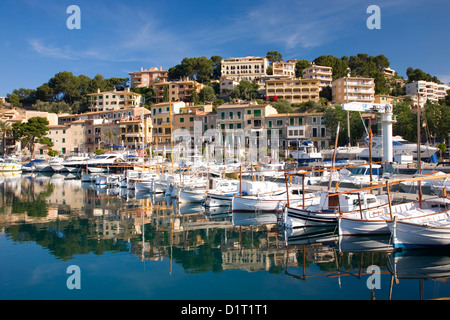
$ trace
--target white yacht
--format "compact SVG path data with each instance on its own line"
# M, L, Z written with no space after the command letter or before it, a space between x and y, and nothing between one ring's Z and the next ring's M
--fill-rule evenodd
M291 154L292 158L298 162L300 164L312 162L321 161L323 160L323 156L317 149L312 142L308 141L304 141L298 146L297 150L292 151Z
M404 139L400 136L393 136L393 155L412 155L415 160L417 160L417 143L411 142ZM372 144L372 161L381 161L383 157L383 146L382 137L374 137ZM440 149L427 145L421 145L420 148L421 155L421 159L428 159L436 153ZM368 160L369 156L369 147L363 149L359 155L360 159Z
M9 159L6 159L0 158L0 172L7 172L20 171L22 170L22 166L20 162Z
M111 166L113 166L116 164L121 163L125 161L125 158L123 154L115 153L112 153L108 154L104 154L98 155L86 161L86 164L89 172L92 173L107 172Z

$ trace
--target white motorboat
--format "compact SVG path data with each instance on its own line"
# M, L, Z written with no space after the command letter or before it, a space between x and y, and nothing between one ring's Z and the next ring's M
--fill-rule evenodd
M34 172L36 168L36 165L42 163L47 163L47 160L43 158L37 158L33 159L27 163L23 165L22 166L22 171L27 172Z
M51 168L52 169L48 171L58 172L62 172L64 169L64 164L63 166L64 158L60 157L52 157L48 162L48 164Z
M422 175L416 174L412 177L436 177L443 176L443 179L431 180L427 180L421 181L421 186L423 189L427 188L431 190L435 189L439 189L441 187L445 186L450 180L449 178L445 178L445 173L441 171L434 171L422 170ZM418 186L418 181L410 181L406 180L399 184L400 188L405 192L416 191Z
M119 163L124 163L125 161L124 154L120 153L112 153L108 154L104 154L98 155L86 161L86 165L90 173L94 173L107 172L115 165Z
M400 136L395 136L392 138L393 142L393 156L402 155L412 155L413 159L417 160L417 152L418 150L417 143L408 141L404 139ZM382 137L373 137L372 144L371 152L372 156L372 161L381 161L383 157L383 146ZM421 159L427 160L440 150L439 149L428 145L421 145L420 148L421 155ZM369 160L369 147L363 149L359 155L359 159Z
M9 159L6 159L0 158L0 172L15 172L22 171L22 166L20 162Z
M290 155L296 161L300 164L303 164L313 162L321 161L323 160L323 156L317 149L312 142L308 141L304 141L298 146L297 150L292 151Z
M62 164L64 167L63 171L74 173L79 172L84 168L86 167L87 162L90 158L89 157L81 156L71 156L64 160Z
M373 183L379 180L381 175L381 165L377 164L357 166L348 168L344 168L339 170L339 186L345 186L359 188L370 186L371 178ZM372 166L372 175L370 174L371 170L370 171L370 166Z
M364 147L359 146L349 146L337 147L336 150L336 159L345 159L349 160L358 159L360 153L367 147L363 146ZM326 159L332 159L334 155L335 150L333 149L327 149L322 152L323 154L323 158Z

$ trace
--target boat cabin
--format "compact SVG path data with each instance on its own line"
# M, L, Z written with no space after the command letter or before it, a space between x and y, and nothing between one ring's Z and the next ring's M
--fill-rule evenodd
M346 212L362 209L372 208L382 204L381 203L380 198L373 194L359 191L343 194L336 194L330 191L326 191L328 192L323 192L320 196L320 201L319 205L323 212L333 212L337 211Z

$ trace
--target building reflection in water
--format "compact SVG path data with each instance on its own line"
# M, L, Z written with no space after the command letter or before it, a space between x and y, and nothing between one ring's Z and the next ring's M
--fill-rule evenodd
M287 276L292 279L306 281L313 277L326 277L330 279L346 277L352 277L365 282L370 275L366 273L368 265L380 266L382 276L389 276L389 299L395 292L395 286L402 279L417 279L422 281L426 279L447 280L450 272L450 255L445 252L430 254L393 253L389 238L338 237L334 228L307 228L290 231L278 227L276 215L255 216L232 214L228 208L214 208L208 211L200 204L181 205L163 196L147 194L136 194L133 190L100 188L63 175L22 175L1 176L0 190L1 194L0 230L3 235L17 241L33 241L46 248L59 259L70 260L76 254L94 253L100 255L106 252L128 252L141 260L157 263L170 258L170 273L174 264L180 265L186 272L195 273L212 271L217 272L236 269L252 272L263 271ZM373 290L369 298L375 298Z

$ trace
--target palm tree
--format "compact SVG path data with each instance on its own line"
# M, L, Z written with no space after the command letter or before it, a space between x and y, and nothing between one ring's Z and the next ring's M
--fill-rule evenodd
M107 129L104 134L108 141L108 145L111 146L112 146L112 141L113 141L116 136L117 138L117 132L114 130Z
M12 132L11 126L9 122L0 121L0 131L2 135L2 154L3 156L5 155L6 145L5 147L6 142L6 138L9 133Z

